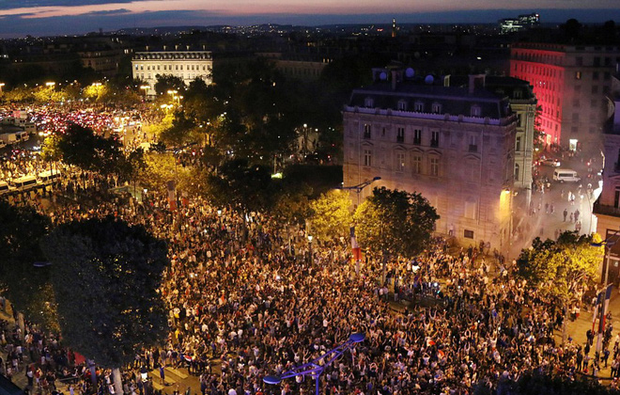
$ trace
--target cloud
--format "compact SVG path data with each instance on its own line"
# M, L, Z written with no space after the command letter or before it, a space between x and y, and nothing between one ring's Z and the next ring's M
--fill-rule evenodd
M0 10L8 10L21 8L40 7L68 7L90 5L101 5L113 3L129 3L137 1L144 1L142 0L112 0L114 1L106 0L2 0L0 3Z
M124 14L128 14L132 12L131 11L125 8L121 8L119 9L111 10L93 11L88 13L82 14L83 17L96 16L116 16Z

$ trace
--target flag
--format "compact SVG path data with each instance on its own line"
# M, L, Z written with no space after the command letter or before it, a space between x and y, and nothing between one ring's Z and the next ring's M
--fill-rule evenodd
M171 211L175 211L176 209L177 204L176 199L176 189L175 182L173 181L168 181L167 184L168 195L168 199Z
M350 229L351 245L352 250L353 258L356 262L361 260L361 250L356 240L355 231L355 227L351 227Z
M605 292L605 298L602 307L601 316L599 324L599 333L603 333L605 330L605 324L606 316L611 296L613 287L613 284L609 284Z
M603 293L602 291L598 293L593 313L592 331L594 334L595 329L596 321L598 317L598 313L599 307L602 303L603 297Z

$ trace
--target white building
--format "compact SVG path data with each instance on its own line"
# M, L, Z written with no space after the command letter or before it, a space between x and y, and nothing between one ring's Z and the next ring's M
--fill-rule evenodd
M172 51L164 51L135 52L132 61L132 75L134 79L141 79L147 83L146 95L150 96L155 95L155 85L157 81L157 76L170 75L181 78L187 86L197 78L201 79L208 85L212 83L213 60L211 51L182 51L178 50Z

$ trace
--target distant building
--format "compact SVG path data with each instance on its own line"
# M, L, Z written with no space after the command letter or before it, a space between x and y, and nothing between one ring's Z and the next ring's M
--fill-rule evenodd
M263 52L257 54L257 56L268 59L272 61L277 70L288 78L303 81L318 81L323 70L333 59L327 56L319 54L295 54L276 52Z
M132 62L132 78L144 80L148 86L146 94L150 96L155 95L155 86L158 76L169 75L181 78L187 86L197 78L201 79L209 86L212 82L213 57L211 51L200 51L180 50L168 51L164 50L162 51L154 51L136 52L133 57Z
M599 148L602 140L602 126L608 118L609 97L612 85L612 77L616 65L620 60L620 48L616 46L581 46L556 44L518 43L511 48L510 75L529 82L532 86L539 104L542 108L541 121L541 128L545 135L545 144L557 144L573 150L580 148L595 150Z
M349 103L343 109L344 131L344 184L349 187L380 176L382 178L372 185L421 193L434 206L441 217L436 224L437 233L450 235L467 244L476 244L481 241L490 242L494 248L506 247L511 239L512 203L515 187L515 137L517 133L517 116L511 109L507 94L498 95L487 90L484 75L470 76L468 87L451 87L446 80L436 84L432 77L427 77L425 82L417 82L407 77L413 75L413 71L374 69L373 73L375 82L367 87L354 90ZM367 189L360 192L364 198L372 192Z
M505 34L515 32L536 26L540 24L540 17L538 13L528 14L520 15L516 18L508 18L502 19L498 22L500 26L500 33Z

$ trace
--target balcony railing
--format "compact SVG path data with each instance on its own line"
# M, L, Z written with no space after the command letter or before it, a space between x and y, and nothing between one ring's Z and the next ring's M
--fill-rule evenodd
M606 205L600 204L598 201L594 203L593 208L593 213L596 214L608 215L612 216L616 216L620 217L620 207L616 207L608 205Z

